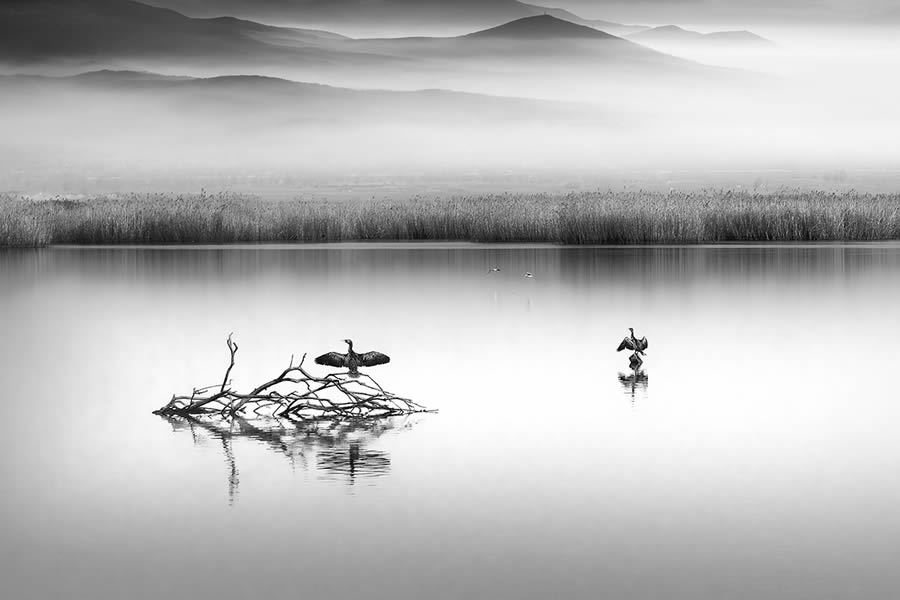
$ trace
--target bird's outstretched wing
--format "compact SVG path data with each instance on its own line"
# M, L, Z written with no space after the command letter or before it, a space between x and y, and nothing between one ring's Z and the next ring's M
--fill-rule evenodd
M617 352L626 349L632 350L636 350L635 345L629 337L625 337L617 348Z
M643 337L640 341L640 349L645 351L648 347L648 341L646 337Z
M384 364L390 362L390 357L382 353L375 351L359 354L360 366L364 366L369 367Z
M346 355L335 352L329 352L318 357L314 360L317 364L330 366L339 368L346 366Z

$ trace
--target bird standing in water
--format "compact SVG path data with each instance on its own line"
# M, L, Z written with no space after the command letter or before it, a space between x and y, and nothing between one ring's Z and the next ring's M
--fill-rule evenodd
M632 350L633 354L629 358L630 362L630 366L633 370L637 370L641 366L643 362L640 355L645 355L645 351L649 345L646 337L639 339L636 338L633 328L629 327L630 335L625 337L617 348L617 352L626 349Z
M353 346L353 341L345 338L344 342L348 345L348 351L345 355L337 352L329 352L318 357L314 360L317 364L341 368L345 367L349 369L349 375L352 377L359 377L358 367L369 367L389 363L391 358L382 353L375 351L368 352L360 354L354 351Z

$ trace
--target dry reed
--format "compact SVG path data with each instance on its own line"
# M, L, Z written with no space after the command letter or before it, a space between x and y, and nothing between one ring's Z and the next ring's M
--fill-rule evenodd
M154 194L112 198L35 200L0 196L0 247L24 247L51 244L164 244L265 242L412 241L537 242L564 244L688 244L726 242L900 240L900 194L836 193L794 190L765 193L706 190L697 192L591 192L562 195L525 195L507 194L465 197L351 201L274 201L228 193L189 195Z

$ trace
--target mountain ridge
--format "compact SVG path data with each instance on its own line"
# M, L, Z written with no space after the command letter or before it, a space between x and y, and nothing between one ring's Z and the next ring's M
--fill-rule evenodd
M717 31L704 34L696 31L686 29L676 25L666 25L651 28L643 31L627 35L626 38L638 42L681 43L705 43L710 42L740 44L765 45L773 45L772 41L747 30L739 30Z
M565 9L549 7L513 0L458 0L452 4L439 0L382 0L376 3L365 3L343 0L318 0L286 4L277 0L220 0L213 5L193 0L149 0L152 4L174 9L193 16L207 16L229 14L265 23L310 25L346 33L348 28L356 31L374 26L381 30L355 34L351 37L387 37L454 36L473 31L492 27L521 18L547 14L582 25L597 27L615 35L623 35L647 28L643 26L625 25L611 21L585 19ZM399 31L383 31L399 24L403 24ZM448 26L461 31L447 32Z

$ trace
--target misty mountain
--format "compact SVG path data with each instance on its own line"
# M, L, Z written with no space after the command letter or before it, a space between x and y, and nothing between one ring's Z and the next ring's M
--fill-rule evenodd
M0 6L0 60L23 63L59 58L67 60L142 57L205 57L242 59L251 56L261 59L274 60L304 51L304 58L311 60L322 53L318 50L324 43L342 39L338 35L322 31L273 27L229 17L205 19L190 18L171 10L151 6L130 0L5 0Z
M0 4L0 65L14 72L25 66L32 72L56 75L89 70L137 70L205 78L237 74L249 74L293 80L312 81L340 87L409 90L439 88L496 95L585 100L636 81L640 86L689 85L692 79L722 80L726 72L676 58L595 29L546 15L531 16L457 37L352 39L320 30L276 27L230 17L196 18L129 0L14 0ZM556 84L547 87L547 73L551 74Z
M523 18L488 29L472 33L461 37L472 39L486 39L490 38L512 40L546 40L561 41L578 39L593 40L614 40L619 38L599 30L586 26L580 25L548 15L541 15Z
M614 35L623 36L645 30L650 27L642 25L627 25L606 20L594 19L585 19L567 10L558 8L552 8L522 3L528 8L532 10L534 16L545 14L559 19L586 26L595 28Z
M267 168L287 165L303 173L315 169L407 164L428 161L434 165L459 164L476 165L486 154L494 156L494 165L515 160L502 158L502 153L553 134L568 136L620 127L629 118L623 110L614 115L592 106L432 90L405 92L355 90L258 76L235 76L208 78L173 77L140 72L101 71L66 77L19 75L0 77L0 163L5 171L52 169L54 165L118 165L124 168Z
M62 77L19 75L1 76L0 97L5 100L27 96L38 102L45 98L52 103L63 90L70 100L80 97L86 100L114 96L123 108L130 105L132 114L139 113L145 119L157 108L174 109L172 115L192 114L198 119L212 119L223 129L252 122L288 123L305 121L323 123L341 121L366 121L373 117L406 121L456 120L476 122L495 122L521 118L530 119L568 116L557 103L436 90L401 91L359 90L259 76L228 76L205 78L170 76L147 72L102 70ZM577 105L567 105L569 109L579 112Z
M589 86L592 79L616 75L644 77L688 77L698 75L713 77L720 75L721 71L668 55L602 31L546 15L539 15L520 19L491 28L456 37L422 37L349 40L346 44L357 51L429 61L432 69L442 70L451 64L471 74L481 71L488 77L504 79L528 75L542 79L550 72L555 79L574 77Z
M714 32L706 34L689 30L673 25L652 28L628 35L628 39L641 43L653 44L696 45L749 46L757 46L761 47L772 46L772 42L747 30Z
M274 24L299 24L319 27L360 36L451 35L489 27L525 17L547 14L560 19L598 28L617 35L631 33L645 28L601 20L584 19L564 9L552 8L511 0L394 0L381 0L374 2L354 0L153 0L153 4L176 9L190 15L206 16L227 14Z

